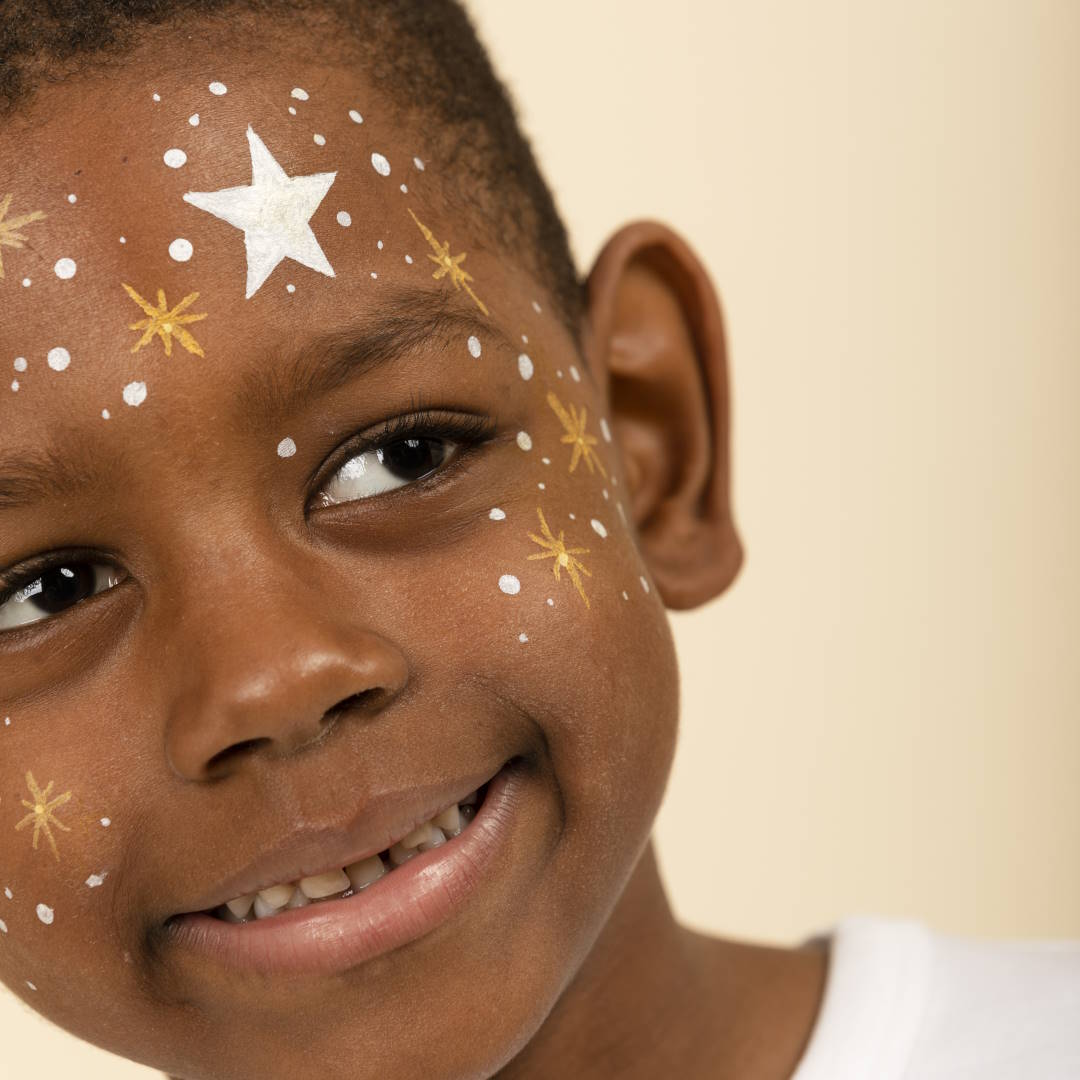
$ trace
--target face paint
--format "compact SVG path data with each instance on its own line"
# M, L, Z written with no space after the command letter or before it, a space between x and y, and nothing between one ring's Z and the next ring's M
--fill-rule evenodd
M593 448L598 444L597 438L586 433L587 411L583 406L579 414L573 403L569 407L569 411L563 407L557 396L553 392L549 392L547 399L549 405L556 414L564 428L565 432L560 441L573 447L569 468L570 473L574 472L580 460L584 460L590 474L596 469L606 478L607 474L602 463Z
M554 560L552 567L555 580L559 582L561 570L565 569L573 585L588 608L590 603L583 586L580 575L591 577L591 573L575 556L589 553L589 549L579 547L567 548L564 538L565 534L561 529L557 539L550 529L541 509L537 507L537 514L541 525L542 537L530 532L528 538L544 550L526 557L531 561L550 558Z
M440 244L430 229L419 220L411 209L408 210L410 215L435 253L427 256L438 267L432 276L436 281L448 276L456 289L464 289L482 312L487 316L491 313L468 284L474 280L471 274L461 269L460 265L467 257L466 253L451 257L449 242Z
M27 239L23 231L27 226L45 219L46 215L41 211L35 211L17 216L6 217L11 206L14 196L8 193L0 201L0 279L5 278L5 271L3 259L3 248L22 249Z
M50 800L49 796L54 785L54 781L49 781L44 790L39 788L31 772L26 772L26 783L33 801L21 800L22 804L30 812L15 825L16 832L29 825L33 825L32 845L33 851L38 849L39 834L44 833L56 861L60 861L60 855L51 829L52 825L66 832L71 830L55 816L56 809L65 804L71 799L71 791L66 792Z
M199 296L198 292L192 292L170 310L166 301L164 290L158 289L156 308L127 283L122 286L129 296L143 311L147 317L129 325L130 330L144 330L142 337L131 349L132 354L137 352L156 336L161 339L166 357L171 356L173 336L188 352L201 357L206 356L200 345L184 327L189 324L203 320L207 317L206 313L198 314L183 314L186 310Z

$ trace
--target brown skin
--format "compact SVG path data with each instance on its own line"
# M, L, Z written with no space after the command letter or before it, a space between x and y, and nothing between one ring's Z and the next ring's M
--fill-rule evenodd
M826 954L712 939L677 924L658 875L650 833L667 781L677 733L677 668L664 607L698 606L729 586L742 560L729 502L727 371L722 323L713 288L692 251L661 225L631 224L608 242L591 275L582 356L525 264L486 244L479 227L447 208L438 161L418 127L395 123L350 70L296 39L250 72L233 46L189 40L182 51L142 49L91 87L79 78L45 90L0 137L0 160L36 163L15 173L13 215L46 208L26 249L4 248L0 356L30 359L18 393L0 397L0 459L55 448L81 480L68 493L0 514L0 567L78 545L99 552L124 573L121 583L30 629L0 635L0 784L0 865L8 887L0 979L42 1014L84 1039L188 1080L305 1076L398 1078L789 1077L805 1046L822 998ZM517 756L525 763L525 784L510 834L513 856L453 918L433 933L334 978L243 979L172 950L161 925L206 888L299 824L344 821L377 791L453 779ZM245 302L243 243L236 229L181 202L180 194L249 183L248 122L291 176L338 169L337 182L310 222L337 274L332 280L287 261ZM350 439L416 407L490 416L494 437L425 480L345 506L315 506L330 457ZM453 324L401 357L327 393L284 401L240 391L269 371L290 394L288 359L339 329L374 326L407 289L413 311L446 310ZM153 299L162 287L172 305L194 290L202 358L156 340L133 355L135 310L120 282ZM595 446L609 479L570 462L547 392L587 410L589 435L606 416L615 439ZM59 859L18 830L27 771L72 799L57 810ZM432 271L408 206L466 260L490 318ZM550 561L530 561L538 509L584 553L586 604ZM181 234L196 244L192 262L178 266L165 250ZM286 116L292 85L313 90L303 119ZM125 406L119 390L135 378L149 385L144 405ZM58 343L71 349L71 367L54 373L43 358ZM171 145L189 148L189 165L175 173L160 162ZM515 364L523 332L537 373L526 383ZM64 254L77 258L77 277L60 283L50 268ZM395 164L391 178L378 178L367 161L376 148ZM495 584L508 571L522 579L521 594L508 598ZM479 361L464 349L470 331L485 344ZM39 900L57 911L48 927L33 914ZM231 86L219 100L203 89L217 77ZM299 446L291 459L275 453L285 434ZM105 868L106 884L91 891L84 879ZM344 114L365 102L362 130ZM429 161L423 174L405 166L415 153ZM338 208L353 214L349 231L334 223ZM517 431L532 433L533 451L518 449Z

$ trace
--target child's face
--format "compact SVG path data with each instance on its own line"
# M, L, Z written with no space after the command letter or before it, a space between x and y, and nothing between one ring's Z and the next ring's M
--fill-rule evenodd
M626 524L632 514L604 392L525 264L480 243L477 225L443 198L447 169L417 131L391 122L356 74L290 49L263 63L259 77L193 41L187 49L111 69L102 81L47 89L3 143L0 358L9 367L0 406L0 484L0 565L19 590L0 609L0 979L39 1011L84 1039L186 1077L307 1075L312 1060L323 1076L470 1076L501 1065L534 1032L587 954L645 845L670 767L676 727L676 673L667 623ZM337 867L349 842L382 850L424 801L451 803L516 760L504 801L425 859L426 875L407 862L361 895L239 926L216 920L212 950L177 933L177 918L252 887ZM395 874L434 890L404 912L430 911L393 938L364 933L350 907L380 921ZM269 878L244 876L260 858L285 850ZM375 802L396 791L406 800L375 825ZM439 262L442 242L470 281Z

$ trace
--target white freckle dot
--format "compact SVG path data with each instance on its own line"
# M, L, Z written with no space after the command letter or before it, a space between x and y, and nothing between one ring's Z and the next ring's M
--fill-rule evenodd
M155 92L152 96L154 102L160 102L161 98L159 94Z
M371 154L371 163L376 172L383 176L389 176L391 169L390 164L385 156L377 152Z
M538 483L538 488L541 490L546 490L546 485L543 481Z
M541 458L543 464L546 465L550 465L551 463L551 459L545 456Z
M568 514L570 520L576 520L576 515L573 513Z
M26 979L26 984L29 989L36 991L37 989L36 985L32 982Z
M546 602L548 606L554 606L554 599L549 597Z
M534 366L532 361L528 354L519 354L518 363L519 372L522 379L526 381L530 380L534 372Z
M76 194L72 193L67 196L67 199L70 204L74 204L77 202L77 198Z
M373 271L370 275L372 279L377 279L378 277L378 273Z
M110 419L110 413L108 409L103 409L101 414L102 418L106 420Z
M62 347L55 347L48 352L47 359L48 366L55 371L62 371L66 369L70 363L71 358L68 350Z
M405 260L407 264L411 265L413 264L413 260L411 256L406 254L405 259Z
M624 589L622 592L622 598L625 600L629 600L629 596L627 592Z
M528 336L522 333L521 338L522 342L527 345L529 341Z
M315 133L313 136L313 140L317 145L322 146L326 145L326 140L325 136L319 133Z
M5 897L9 900L13 899L13 893L9 887L5 887L4 892Z
M525 633L521 633L518 638L519 642L523 643L527 643L529 639Z
M592 528L601 538L606 538L608 534L607 530L601 521L594 518L590 522Z
M609 491L605 488L602 492L603 497L606 501L610 499Z
M1 918L0 921L0 932L7 934L8 930L6 924Z
M227 87L223 83L216 81L210 83L208 88L211 93L216 96L221 96L227 93Z
M200 117L198 113L194 113L189 117L188 121L189 125L195 127L199 126L200 122Z
M342 210L337 213L336 218L339 225L343 227L350 227L352 223L351 215L346 211Z
M277 447L277 453L280 458L288 458L296 454L297 448L294 440L290 437L286 437L280 441Z
M92 874L85 880L85 885L90 888L95 888L102 885L107 875L107 871L104 871L99 874Z
M468 338L467 345L470 355L474 358L480 358L482 354L482 346L478 337L474 335Z
M139 381L134 381L124 386L122 393L123 400L130 406L135 407L139 406L146 398L147 394L147 390L145 382Z
M27 360L23 357L16 357L13 363L14 370L21 372L25 372L27 369Z
M572 379L576 382L580 382L580 375L575 365L571 365L569 369Z
M532 447L532 440L528 433L524 431L519 431L516 437L517 445L524 451L529 451Z
M377 243L377 247L380 251L384 249L384 243L381 239Z
M104 827L109 827L111 824L111 819L107 817L100 818L100 824Z
M533 300L532 303L532 308L536 314L541 314L542 312L541 307L537 301Z
M49 926L54 920L54 910L44 903L39 903L36 907L36 912L37 916L42 923Z
M489 518L494 521L500 521L505 520L506 514L504 510L496 507L491 509L489 513Z
M4 718L4 722L5 726L9 726L11 721L10 720L10 716L5 716ZM9 897L10 899L10 893L9 895L8 893Z
M425 166L423 161L418 157L414 157L413 162L416 169L421 172L425 170Z
M363 117L356 109L350 109L348 114L350 118L355 124L363 124Z
M600 426L603 437L607 442L612 442L612 437L610 428L606 419L602 417L600 420Z
M648 582L643 575L638 578L644 591L647 595L650 591L650 587Z
M29 277L25 277L27 278L22 279L22 287L30 287L33 281Z
M297 111L295 107L289 105L288 111L290 115L295 116L297 115Z
M12 380L11 387L12 392L18 392L20 385L18 379Z
M294 87L291 92L291 96L295 99L303 101L307 101L309 97L308 93L303 89L299 87Z
M186 262L191 259L193 252L193 246L190 241L185 238L178 238L170 243L168 251L171 258L178 262Z
M558 378L562 379L563 377L563 373L561 369L558 369L556 373Z
M54 271L57 277L62 280L68 280L74 277L77 269L75 261L70 258L65 257L58 260L54 266Z
M125 236L121 236L118 241L122 244L126 244L126 238Z
M181 168L187 161L187 157L186 152L179 148L174 147L167 150L163 156L164 163L169 167L175 169Z
M408 194L408 188L406 184L402 183L400 186L400 189L403 194Z
M502 592L508 595L515 595L520 592L521 586L519 579L515 576L510 574L504 574L499 579L499 587Z

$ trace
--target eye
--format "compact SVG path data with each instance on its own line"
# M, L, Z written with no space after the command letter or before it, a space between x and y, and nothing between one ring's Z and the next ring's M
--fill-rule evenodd
M362 452L347 460L336 472L321 491L322 505L333 505L363 499L404 486L432 474L452 459L459 449L459 443L440 437L421 436L408 438L401 438Z
M116 568L106 564L72 560L53 564L29 579L24 575L22 582L0 593L0 632L41 621L61 613L81 602L120 583L123 578Z

